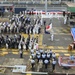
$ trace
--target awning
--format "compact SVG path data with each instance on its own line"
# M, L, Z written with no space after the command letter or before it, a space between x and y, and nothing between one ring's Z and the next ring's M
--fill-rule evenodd
M75 7L68 7L68 11L75 13Z

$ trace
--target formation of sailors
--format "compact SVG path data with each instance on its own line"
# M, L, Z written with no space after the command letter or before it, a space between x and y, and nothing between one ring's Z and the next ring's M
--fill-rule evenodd
M38 19L34 18L33 21L31 17L30 19L30 17L25 15L25 14L21 13L21 14L16 15L18 14L12 16L12 19L11 17L10 22L1 22L0 25L0 33L17 33L24 32L26 34L37 34L41 33L41 27L40 22L40 18L36 18ZM35 20L34 21L34 19L35 19ZM33 23L33 24L32 25L32 23Z
M55 69L56 61L56 54L51 51L53 50L45 51L42 49L38 50L35 51L34 49L31 53L31 57L32 55L31 64L33 69L34 67L34 65L38 63L40 63L40 61L42 61L42 65L46 67L44 68L47 69L50 63L51 65L52 63L52 71L56 70Z
M38 35L35 39L33 36L32 38L29 34L27 38L24 37L19 34L18 35L16 34L14 35L10 35L12 36L6 35L1 35L0 38L0 47L6 47L8 50L10 48L22 50L26 50L34 48L34 49L38 48Z

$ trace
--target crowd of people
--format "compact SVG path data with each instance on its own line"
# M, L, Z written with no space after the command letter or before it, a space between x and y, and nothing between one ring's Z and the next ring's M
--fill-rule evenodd
M12 36L6 35L0 35L0 47L6 47L8 49L9 47L9 49L13 48L13 49L26 50L33 48L36 49L36 46L38 46L38 35L35 39L32 35L32 38L29 34L27 38L26 36L26 38L20 35L21 34L16 34L14 35L10 35Z
M5 21L7 22L0 22L0 33L17 33L24 32L26 34L37 34L41 33L41 29L40 18L38 17L39 18L34 18L33 21L31 17L27 16L23 13L19 13L21 14L17 14L13 15L10 19L10 22ZM32 23L33 23L33 24L32 25Z
M42 66L41 68L43 68L44 65L45 69L49 68L48 67L48 65L52 64L52 71L56 70L55 69L56 61L56 54L51 51L53 50L50 50L46 51L42 49L36 50L32 49L34 50L31 50L31 61L30 59L31 63L33 69L34 67L38 62L40 65L40 61Z
M0 22L0 34L1 32L0 39L0 47L12 48L21 50L26 49L27 50L32 48L33 46L35 48L36 45L38 45L38 37L34 38L34 34L40 34L41 33L41 29L40 18L39 17L37 18L33 18L33 21L31 17L27 15L23 12L21 12L18 14L13 15L10 19L9 17L10 21L11 22L4 21L6 22ZM26 37L21 36L21 32L25 33L23 34L28 34L28 38ZM30 35L31 33L33 36L32 38ZM9 33L13 36L11 36L7 33ZM15 34L12 34L13 33Z

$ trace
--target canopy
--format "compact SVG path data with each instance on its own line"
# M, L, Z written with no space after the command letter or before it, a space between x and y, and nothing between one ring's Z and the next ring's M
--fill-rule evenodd
M68 11L73 12L74 14L75 10L75 7L68 7Z
M65 2L65 3L68 7L68 11L72 12L73 14L75 11L75 3L71 2Z

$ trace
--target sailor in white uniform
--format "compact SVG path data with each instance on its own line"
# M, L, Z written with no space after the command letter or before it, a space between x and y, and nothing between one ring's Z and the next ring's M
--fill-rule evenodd
M54 39L54 35L52 33L51 35L51 41L55 40Z
M33 60L32 58L31 61L32 68L34 68L35 62L34 58Z

